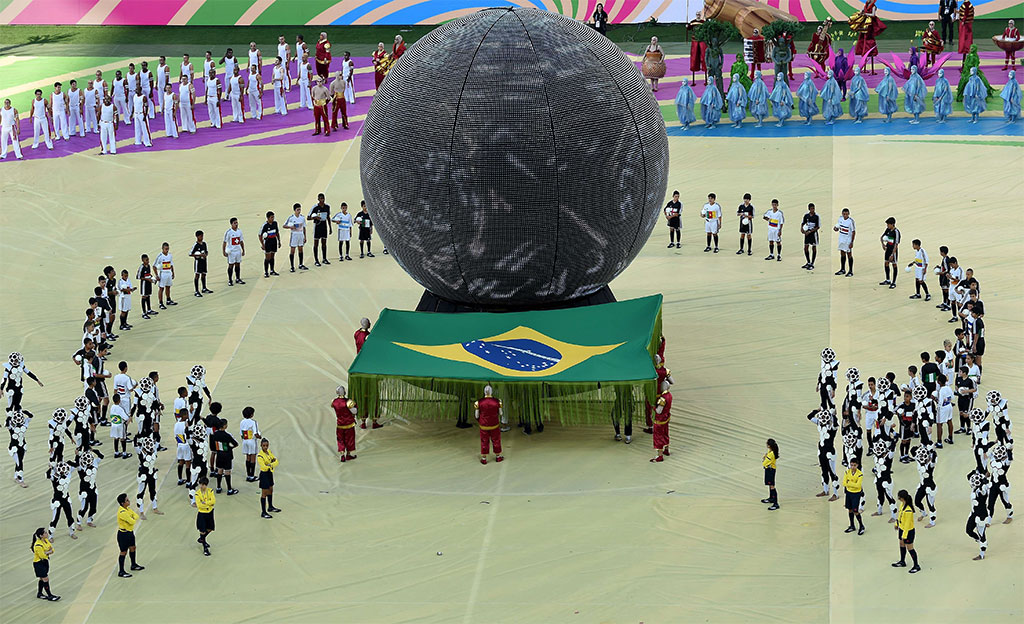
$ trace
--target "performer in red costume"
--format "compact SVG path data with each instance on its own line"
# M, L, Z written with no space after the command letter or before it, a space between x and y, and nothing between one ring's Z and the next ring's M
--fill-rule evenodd
M1003 38L1004 41L1019 41L1021 37L1019 30L1015 27L1015 23L1012 19L1008 21L1007 29L1004 29ZM1015 66L1015 53L1012 49L1005 49L1005 56L1003 71L1007 71L1010 66Z
M962 56L962 62L970 51L970 48L973 43L973 35L974 7L970 0L964 0L958 11L959 28L958 51Z
M336 414L336 434L340 461L344 462L356 459L355 450L355 423L357 410L355 401L346 397L346 387L338 386L336 390L337 396L331 404Z
M662 359L663 363L665 359L666 338L662 335L659 342L659 346L657 350L657 355Z
M328 79L331 59L331 45L327 38L327 32L321 32L319 39L316 45L316 68L317 74L321 76L325 83Z
M657 457L651 459L650 462L664 462L664 456L669 456L669 430L668 426L671 416L672 394L669 392L670 382L666 380L660 384L661 393L657 401L657 406L655 410L653 442L654 446L658 453Z
M944 47L943 41L934 21L930 21L926 27L922 35L922 48L925 52L926 56L925 67L933 65L936 61L936 55L942 52Z
M706 43L698 40L693 37L692 31L704 22L699 11L695 17L694 21L687 24L687 30L691 32L690 66L692 78L696 72L706 71L705 59Z
M394 44L393 45L392 60L397 61L402 55L406 50L406 46L403 39L401 35L396 35Z
M330 87L330 95L333 103L332 108L332 119L331 128L338 131L338 113L341 112L343 129L348 129L347 105L345 98L345 91L347 82L340 72Z
M369 331L371 325L369 319L364 317L360 321L360 328L356 330L354 337L357 355L360 352L370 332Z
M375 88L379 88L385 77L389 67L388 56L383 43L379 41L377 49L372 54L372 61L374 69Z
M808 56L822 68L823 73L828 71L826 64L829 56L832 37L828 31L831 25L831 18L827 18L823 24L818 26L811 40L807 50Z
M758 29L755 29L749 40L752 44L752 50L753 54L750 64L750 71L749 78L753 80L755 70L760 71L762 63L768 62L764 37L760 34Z
M484 397L474 403L475 417L479 425L481 450L480 463L486 465L488 454L493 446L496 462L502 462L504 458L502 454L500 425L502 413L502 405L501 401L493 397L493 388L488 384L484 389Z
M323 80L318 74L314 79L315 84L311 90L311 97L313 104L313 112L315 124L315 131L312 136L316 136L321 134L321 122L323 123L325 135L330 137L331 127L328 117L328 110L330 95L323 83Z
M674 381L671 376L671 371L664 366L664 358L660 355L655 355L654 360L654 364L657 375L657 386L659 390L666 381L671 385ZM646 407L646 427L642 430L646 433L650 434L654 432L652 414L656 407L647 402Z
M886 28L885 24L877 16L876 0L866 0L863 10L850 17L849 22L851 29L859 34L855 48L855 54L859 56L868 56L871 60L871 75L875 75L874 58L878 54L876 39Z

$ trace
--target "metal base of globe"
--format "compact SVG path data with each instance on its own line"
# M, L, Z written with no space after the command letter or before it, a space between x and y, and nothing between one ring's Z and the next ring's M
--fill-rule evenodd
M455 313L478 312L500 313L507 312L518 312L538 310L553 310L575 308L616 302L616 298L609 287L605 286L589 295L579 298L551 303L521 306L509 305L493 305L471 304L450 301L425 290L416 308L416 312L432 312Z

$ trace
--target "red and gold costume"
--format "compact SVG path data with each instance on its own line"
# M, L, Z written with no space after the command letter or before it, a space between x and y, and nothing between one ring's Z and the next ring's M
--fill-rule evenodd
M975 11L973 5L969 0L965 0L958 9L959 30L958 49L958 53L965 55L970 52L970 48L973 43L973 24Z
M826 65L829 53L832 38L828 31L832 21L828 18L824 23L820 31L817 30L812 34L812 38L807 50L808 56L822 68L823 72L827 71Z
M329 72L330 62L332 57L330 52L331 46L330 42L325 38L317 42L315 55L316 63L316 72L326 81L329 76Z
M331 128L328 116L328 106L330 95L328 91L318 79L316 84L311 91L311 95L313 102L313 112L315 124L315 129L314 136L321 134L321 122L323 122L325 135L330 136Z
M362 328L360 328L355 331L354 337L357 354L360 352L366 340L369 335L369 331Z
M670 392L663 392L657 400L657 404L660 409L660 413L655 412L653 438L653 445L655 449L659 451L659 457L661 453L668 454L669 440L669 430L668 426L671 416L670 414L672 402L672 396Z
M1003 70L1007 70L1011 66L1015 66L1015 57L1016 51L1020 46L999 46L1005 51L1005 57ZM1003 41L1005 42L1020 41L1021 38L1019 30L1015 27L1008 26L1004 31L1003 36Z
M485 457L492 447L497 461L502 461L500 422L500 411L502 407L501 401L493 397L485 397L474 403L478 414L478 421L480 432L481 463L486 463Z
M662 359L661 363L655 363L655 367L657 375L657 388L661 388L663 383L667 377L671 375L671 371L665 367ZM652 417L655 407L656 406L646 403L646 426L645 433L651 433L652 423L653 425Z
M751 53L751 57L749 61L750 65L750 72L749 77L752 81L754 77L754 72L760 70L762 63L767 63L767 52L764 38L756 29L754 34L745 41L750 41Z
M666 340L664 336L661 336L659 343L659 346L657 350L657 354L661 359L664 364L665 358L665 354L664 356L666 345Z
M925 65L926 67L934 64L936 60L936 54L943 51L944 45L940 34L937 29L926 26L922 36L922 49L924 50L926 58Z
M374 71L375 87L379 88L387 73L390 67L391 62L391 58L385 51L378 48L372 55L372 60Z
M404 53L406 51L406 47L404 41L401 41L393 45L393 49L392 56L393 61L397 61Z
M706 71L705 59L706 43L698 40L691 35L690 66L691 73L695 73L701 71ZM696 19L687 25L687 29L691 31L698 27L703 21L698 15Z
M856 55L872 57L877 56L876 38L885 30L886 26L876 15L876 5L875 0L867 0L862 11L855 14L848 19L851 30L858 33L858 37L854 51Z
M332 407L335 411L337 424L336 433L339 453L343 453L342 462L356 457L352 454L355 450L355 415L353 411L356 407L355 401L344 397L337 397L332 403Z
M333 103L332 108L332 122L331 127L334 131L339 129L338 122L338 113L341 112L342 118L342 128L348 129L347 104L345 98L345 80L339 76L332 84L330 90L331 98Z

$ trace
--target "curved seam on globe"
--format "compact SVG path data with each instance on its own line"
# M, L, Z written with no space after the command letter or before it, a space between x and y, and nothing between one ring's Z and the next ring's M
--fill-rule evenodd
M558 257L559 247L557 243L560 223L561 209L555 212L554 238L556 242L555 249L552 259L551 273L545 289L550 292L555 278L555 274L558 267ZM555 129L554 120L551 110L551 104L547 88L547 75L543 74L543 89L552 141L552 149L557 153L558 139ZM539 62L540 57L526 24L514 11L509 11L521 24L535 56ZM556 206L561 207L561 189L559 168L556 167Z
M448 182L447 188L448 210L448 225L453 257L458 268L459 275L466 288L467 295L477 304L481 303L473 293L459 259L459 255L452 225L453 219L452 207L453 203L451 198L452 192L452 166L456 135L458 130L458 120L466 85L472 72L473 62L494 26L509 12L500 15L488 26L487 30L481 38L468 65L468 70L464 79L456 105L453 120L451 138L449 143L447 176Z

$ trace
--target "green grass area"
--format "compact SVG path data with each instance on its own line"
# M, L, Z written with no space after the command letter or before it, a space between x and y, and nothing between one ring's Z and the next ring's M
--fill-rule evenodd
M125 57L111 57L77 56L75 57L41 57L18 61L4 67L0 71L0 90L4 90L21 85L27 84L43 78L74 72L97 66L119 61Z

